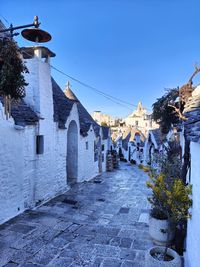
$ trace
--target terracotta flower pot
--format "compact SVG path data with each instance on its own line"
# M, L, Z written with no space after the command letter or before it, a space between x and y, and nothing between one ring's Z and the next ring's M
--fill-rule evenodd
M168 220L161 220L150 216L149 221L149 233L155 244L160 245L166 245L171 243L174 238L175 234L175 225Z
M170 258L172 259L167 261L161 260L155 257L155 254L164 254L165 250L165 247L164 247L158 246L160 247L154 247L150 249L146 252L145 259L145 267L182 267L182 262L180 256L173 250L169 248L167 249L167 253L168 259Z

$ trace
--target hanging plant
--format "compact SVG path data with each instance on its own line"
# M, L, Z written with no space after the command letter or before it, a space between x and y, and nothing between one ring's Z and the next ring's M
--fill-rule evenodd
M19 49L16 44L12 39L6 38L2 38L4 39L0 39L0 94L3 98L5 112L7 120L11 115L11 104L15 101L21 99L25 96L25 86L28 85L25 80L23 73L28 73L28 69L23 62Z

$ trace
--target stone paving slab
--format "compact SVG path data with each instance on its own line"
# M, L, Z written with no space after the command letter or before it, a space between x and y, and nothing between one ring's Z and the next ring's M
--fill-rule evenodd
M54 267L76 267L80 266L93 267L144 267L144 263L145 251L153 245L148 233L148 225L145 220L141 218L148 213L149 207L147 200L147 196L149 192L145 184L147 176L144 172L136 167L126 163L122 163L120 169L115 171L103 174L90 181L75 185L67 192L53 199L34 210L27 211L6 223L0 226L0 267L39 267L43 266Z

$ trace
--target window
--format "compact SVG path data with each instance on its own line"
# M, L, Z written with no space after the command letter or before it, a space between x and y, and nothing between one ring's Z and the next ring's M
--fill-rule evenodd
M89 145L88 144L88 140L86 143L86 150L88 150Z
M135 121L135 126L138 126L139 125L138 121Z
M102 146L102 151L104 151L105 147L104 148L104 143Z
M44 152L44 136L42 135L37 135L36 138L36 154L43 154Z

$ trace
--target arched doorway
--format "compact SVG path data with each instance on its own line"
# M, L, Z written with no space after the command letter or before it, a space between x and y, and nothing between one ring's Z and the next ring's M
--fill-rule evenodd
M78 172L78 130L77 125L75 121L71 121L68 128L67 137L67 183L69 184L73 184L77 182Z

